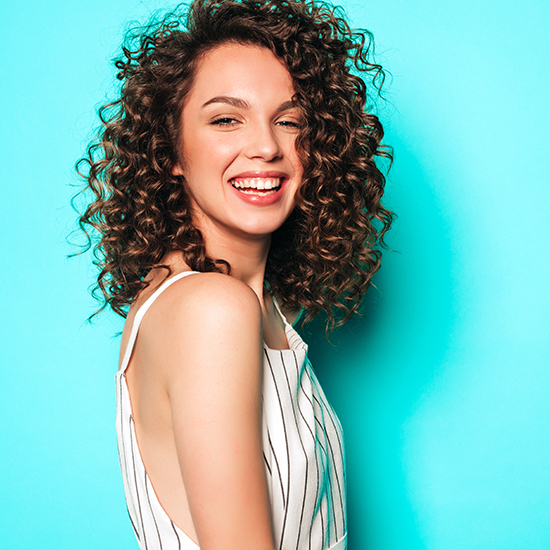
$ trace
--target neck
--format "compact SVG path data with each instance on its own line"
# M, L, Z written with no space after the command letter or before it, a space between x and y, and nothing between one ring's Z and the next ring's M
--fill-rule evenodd
M263 292L265 269L272 235L261 235L255 236L224 233L217 231L215 227L201 230L206 244L206 251L208 256L213 259L223 259L231 265L231 276L245 283L254 290L263 306Z
M212 260L226 260L231 267L231 276L247 284L257 295L261 305L264 310L264 277L267 258L271 241L271 235L248 235L233 233L229 234L212 225L208 224L209 226L200 228L205 243L206 253ZM171 252L163 259L163 263L170 265L174 270L189 269L178 252Z

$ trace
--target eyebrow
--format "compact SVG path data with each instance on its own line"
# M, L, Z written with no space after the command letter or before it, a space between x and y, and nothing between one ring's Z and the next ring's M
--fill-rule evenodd
M278 107L277 111L280 112L292 109L297 107L296 101L290 100L283 103Z
M250 105L245 100L233 97L227 96L216 96L203 104L203 108L211 104L216 103L222 103L230 105L236 107L240 108L249 109Z
M202 108L215 103L220 103L227 104L234 107L246 109L251 108L248 102L242 99L234 97L228 96L217 96L212 98L203 104ZM284 102L277 108L277 112L281 112L297 107L296 102L290 100L285 102Z

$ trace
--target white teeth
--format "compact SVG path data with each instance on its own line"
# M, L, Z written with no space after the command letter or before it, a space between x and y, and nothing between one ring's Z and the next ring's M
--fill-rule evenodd
M263 190L271 190L280 187L282 178L243 178L238 180L232 179L231 184L235 187L239 189L254 190L252 189Z

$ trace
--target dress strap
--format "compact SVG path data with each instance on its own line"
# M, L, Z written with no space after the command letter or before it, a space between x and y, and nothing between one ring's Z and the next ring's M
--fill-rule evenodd
M270 290L270 294L274 304L285 325L285 326L292 327L293 329L294 326L298 321L301 317L304 310L304 308L302 307L293 323L291 324L287 321L286 317L283 313L274 294L273 295ZM268 289L269 291L269 286Z
M291 326L289 322L287 321L286 317L283 313L274 294L270 293L271 297L277 311L279 315L282 319L286 327L287 326Z
M185 271L174 276L168 279L155 290L152 294L143 304L138 310L134 318L131 331L119 372L125 372L131 357L141 322L144 316L150 307L162 292L177 281L191 274L200 273L196 271Z

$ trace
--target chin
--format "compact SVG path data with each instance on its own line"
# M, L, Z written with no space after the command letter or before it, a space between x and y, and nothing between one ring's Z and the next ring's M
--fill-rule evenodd
M237 227L245 234L258 237L271 235L273 233L282 226L287 218L286 218L269 223L266 219L260 220L250 221L250 223L240 223Z

